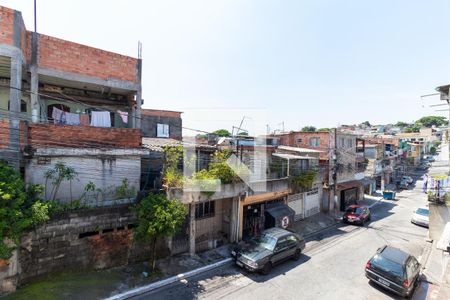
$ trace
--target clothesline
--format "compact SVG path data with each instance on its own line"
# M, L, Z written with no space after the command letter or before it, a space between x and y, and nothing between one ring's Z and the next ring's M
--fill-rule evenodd
M437 194L442 194L442 195L446 193L446 189L450 186L450 177L446 176L435 176L437 177L430 176L426 174L422 176L423 184L422 188L424 193L433 192Z
M81 114L66 112L53 106L52 117L55 123L56 124L79 125L93 126L98 127L111 127L111 116L109 111L92 111L89 119L89 114ZM117 112L124 123L128 123L128 112L117 110Z

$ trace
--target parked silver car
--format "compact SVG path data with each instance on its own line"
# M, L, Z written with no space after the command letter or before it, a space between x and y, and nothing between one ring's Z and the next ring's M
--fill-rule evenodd
M235 258L237 265L250 271L258 271L264 274L268 274L271 270L272 266L290 258L297 260L300 258L302 252L305 247L305 240L299 235L283 229L274 227L263 231L261 235L254 238L245 243L239 245L231 251L231 255Z

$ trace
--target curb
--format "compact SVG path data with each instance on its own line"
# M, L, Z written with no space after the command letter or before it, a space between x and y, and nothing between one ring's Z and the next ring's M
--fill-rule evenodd
M233 260L233 258L227 258L218 262L208 265L199 268L188 272L179 274L150 284L145 286L138 287L116 295L106 298L106 300L121 300L128 299L132 297L140 295L154 290L197 275L225 265L231 263ZM319 230L308 234L304 236L305 240L306 240L340 224L339 222L335 222L335 223L323 228ZM380 203L383 198L381 198L369 207L370 208Z
M189 278L210 270L214 269L227 264L233 261L231 257L209 265L207 265L199 268L188 272L179 274L150 284L145 286L135 288L119 294L114 295L110 297L106 298L106 300L122 300L137 296L171 284L179 281L183 279Z

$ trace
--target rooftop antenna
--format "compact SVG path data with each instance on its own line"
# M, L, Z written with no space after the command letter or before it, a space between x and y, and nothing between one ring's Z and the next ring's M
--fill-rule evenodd
M236 135L240 135L239 134L241 131L242 125L244 121L244 119L251 119L251 118L244 115L240 123L239 127L237 127L237 129ZM234 128L236 128L234 125L233 127L233 134L231 135L235 136L234 132ZM246 131L245 129L244 131Z
M37 24L36 9L36 0L34 0L34 31L36 34L37 30Z
M142 44L139 40L138 43L138 59L142 59Z

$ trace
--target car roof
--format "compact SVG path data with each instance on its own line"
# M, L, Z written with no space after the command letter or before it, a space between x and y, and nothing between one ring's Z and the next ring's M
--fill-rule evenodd
M355 204L351 205L346 208L363 208L366 206Z
M389 246L385 246L385 247L381 252L379 255L383 256L385 258L398 263L402 263L403 264L410 256L411 255L397 248Z
M274 228L267 229L263 231L263 234L267 234L273 237L278 239L279 238L286 235L291 234L292 234L291 232L277 227L272 227Z

